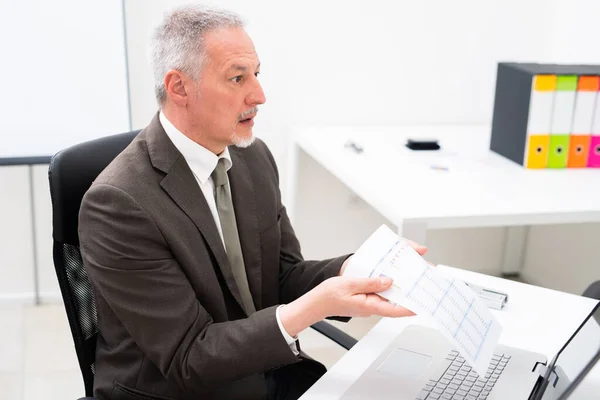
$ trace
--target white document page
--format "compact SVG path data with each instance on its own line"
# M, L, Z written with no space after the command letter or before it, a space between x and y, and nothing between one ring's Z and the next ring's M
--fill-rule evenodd
M487 370L502 329L498 322L479 297L461 281L453 278L431 266L403 239L383 224L367 240L352 257L344 273L348 276L365 277L387 276L393 280L392 288L378 294L396 304L402 305L419 315L431 318L436 326L461 354L474 371L483 377Z

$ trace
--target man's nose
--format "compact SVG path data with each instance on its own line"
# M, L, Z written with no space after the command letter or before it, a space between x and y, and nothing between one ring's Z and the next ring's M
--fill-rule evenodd
M250 106L254 106L266 103L266 98L264 92L260 83L256 77L253 83L254 83L246 99L247 104Z

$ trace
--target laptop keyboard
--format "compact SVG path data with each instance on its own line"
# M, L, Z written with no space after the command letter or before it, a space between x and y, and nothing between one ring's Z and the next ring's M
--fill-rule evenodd
M482 378L465 363L465 359L458 354L457 350L452 350L447 356L445 360L446 368L440 368L441 373L439 377L432 377L416 398L416 400L485 400L489 395L497 380L511 357L503 354L494 354L486 375Z

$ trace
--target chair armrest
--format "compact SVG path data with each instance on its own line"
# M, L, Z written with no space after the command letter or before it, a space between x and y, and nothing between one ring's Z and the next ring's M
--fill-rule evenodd
M347 350L349 350L357 343L356 339L335 327L328 323L324 321L320 321L310 326L315 330L333 341Z

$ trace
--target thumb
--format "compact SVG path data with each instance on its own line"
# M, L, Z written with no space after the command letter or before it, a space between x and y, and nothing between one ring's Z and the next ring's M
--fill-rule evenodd
M392 285L393 281L390 277L385 276L381 276L379 277L374 279L378 279L380 287L384 288L385 289L389 288Z
M409 239L404 238L409 245L420 255L422 256L426 254L428 250L426 246L421 245Z

